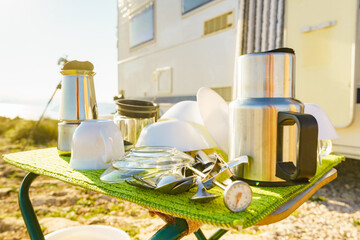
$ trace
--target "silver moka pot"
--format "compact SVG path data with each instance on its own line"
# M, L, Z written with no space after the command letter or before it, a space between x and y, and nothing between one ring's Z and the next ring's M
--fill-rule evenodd
M58 125L58 150L61 155L65 155L70 154L72 137L75 130L83 120L97 119L98 112L97 111L97 107L93 77L95 74L93 71L94 65L87 61L82 62L74 60L66 63L62 69L61 74L63 75L62 84L62 93L60 107L60 113L59 120L61 121Z
M271 51L245 55L238 57L238 78L235 83L237 99L230 103L230 147L229 158L233 160L240 156L249 155L249 162L233 169L236 178L244 180L253 185L272 186L299 184L305 183L315 175L317 164L317 142L318 128L316 120L312 115L304 114L304 105L294 98L295 60L295 52L291 49L284 48Z

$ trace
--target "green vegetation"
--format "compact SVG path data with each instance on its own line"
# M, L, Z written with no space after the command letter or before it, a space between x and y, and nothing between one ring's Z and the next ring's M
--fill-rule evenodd
M52 146L56 146L58 130L57 129L57 120L50 119L44 118L40 123L32 133L32 131L37 121L22 119L18 117L12 119L5 117L0 117L0 147L4 147L17 149L21 149L21 148L27 140L29 138L28 142L29 146L44 146L48 147Z
M295 217L297 217L302 213L299 211L295 210L291 215Z
M93 199L85 198L81 198L75 203L78 205L85 206L89 207L95 204L97 202Z
M308 200L316 202L326 202L327 201L326 197L322 196L313 196Z
M353 222L354 224L355 225L360 227L360 221L355 221Z
M59 211L52 211L41 209L35 210L37 216L40 217L57 217L66 218L71 220L76 221L80 218L79 217L76 213L76 210L73 208L69 208L71 209L63 209Z
M140 228L139 226L127 225L123 225L125 226L121 226L121 229L129 234L129 236L133 239L134 239L134 237L140 233ZM135 239L139 239L137 238L135 238Z

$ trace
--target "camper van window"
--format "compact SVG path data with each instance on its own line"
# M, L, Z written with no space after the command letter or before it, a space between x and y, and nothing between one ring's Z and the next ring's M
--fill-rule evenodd
M132 48L138 46L142 44L150 41L154 39L154 5L152 4L131 16L130 19L130 25L129 29L130 33L129 32L130 40L130 47Z
M212 0L182 0L182 13L185 14L209 2L214 1Z

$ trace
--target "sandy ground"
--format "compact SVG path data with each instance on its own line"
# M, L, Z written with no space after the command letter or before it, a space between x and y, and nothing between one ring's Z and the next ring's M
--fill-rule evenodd
M337 167L338 171L338 178L318 191L314 196L287 218L277 223L267 226L253 227L239 231L230 231L221 239L360 239L360 161L349 159ZM44 233L46 234L65 227L92 224L101 224L116 227L125 231L134 239L149 239L164 223L161 219L155 216L150 216L148 210L131 203L115 199L71 186L56 180L44 177L38 177L31 187L31 198ZM29 239L18 207L17 198L18 189L25 172L9 165L0 160L0 199L1 203L0 214L0 239L8 240ZM204 224L202 229L207 237L218 228ZM183 239L196 239L193 234Z

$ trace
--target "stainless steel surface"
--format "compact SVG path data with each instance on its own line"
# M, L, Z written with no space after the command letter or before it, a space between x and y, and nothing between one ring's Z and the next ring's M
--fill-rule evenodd
M128 183L132 185L145 187L150 188L163 193L172 194L176 194L181 193L190 189L194 184L195 176L185 177L179 174L168 172L170 173L160 174L148 178L147 174L141 177L142 176L133 176L134 180L128 180L130 179L124 180Z
M170 182L164 185L156 187L155 190L159 191L159 192L172 194L172 189L181 184L191 179L192 178L181 178L183 179L179 179L172 182ZM177 193L177 191L174 192Z
M232 169L233 173L238 177L250 180L263 181L283 181L275 176L276 170L277 124L277 117L279 111L303 112L303 104L294 99L288 98L256 98L252 99L245 99L233 101L230 105L230 147L229 160L234 159L245 154L249 156L249 163L238 166ZM283 158L296 164L296 154L297 130L296 126L284 126Z
M237 98L278 98L276 97L289 98L294 97L294 78L295 78L293 69L295 66L295 56L290 53L271 52L269 53L258 53L243 55L238 58L238 77L236 87L237 85L236 94Z
M129 142L133 144L134 147L135 145L138 139L143 128L148 125L155 122L155 118L134 118L123 116L118 115L120 114L116 114L114 118L114 123L119 127L122 134L124 140Z
M119 127L125 141L127 141L132 143L134 147L138 139L143 128L148 125L157 121L159 113L159 105L155 103L149 101L126 99L119 99L116 101L117 107L117 112L115 115L114 120L115 124Z
M170 193L173 194L177 194L187 191L194 186L195 180L195 178L190 178L190 179L184 182L177 185L172 189L171 189Z
M61 154L70 154L71 150L72 137L74 132L79 125L79 123L67 123L63 122L58 124L58 142L57 147Z
M295 57L292 53L274 52L267 52L265 53L258 53L240 56L238 60L238 68L237 99L232 102L229 106L230 118L230 145L229 160L233 160L240 156L245 155L249 155L249 163L238 166L232 169L235 176L241 178L257 181L274 182L282 182L285 181L275 176L276 172L276 164L277 130L278 124L277 120L279 111L304 113L304 105L299 101L293 98L294 92L294 77ZM283 143L283 159L291 162L296 163L297 143L297 130L296 126L284 126Z
M200 150L198 151L197 151L195 155L195 159L202 163L202 164L213 163L215 162L214 159L210 158L204 151Z
M60 108L60 114L59 121L71 121L75 122L83 120L96 119L98 114L95 93L93 77L95 73L91 71L77 70L64 70L60 72L63 74L62 87L62 94Z
M196 183L198 187L196 194L191 197L190 200L192 200L202 202L207 202L219 197L219 196L208 192L203 185L200 177L199 176L196 180Z

